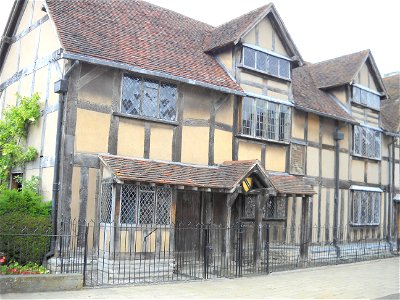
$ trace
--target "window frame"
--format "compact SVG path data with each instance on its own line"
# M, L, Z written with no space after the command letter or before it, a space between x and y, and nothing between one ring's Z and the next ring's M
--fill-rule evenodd
M380 110L380 93L358 84L352 84L351 87L351 102L371 109L379 112ZM370 96L374 95L378 100L375 106L370 100ZM358 89L359 91L359 97L355 97L356 92L354 92ZM363 99L361 95L364 93L366 95L366 99Z
M242 98L240 120L239 119L240 125L238 136L254 139L279 143L289 144L291 137L291 120L292 114L291 105L260 98L248 95L248 96ZM257 110L261 107L263 107L262 114ZM285 109L283 118L282 116L282 106ZM262 128L261 130L258 123L263 123ZM271 110L271 106L275 106L275 109ZM256 134L261 131L261 136ZM270 122L270 118L274 120L274 122ZM244 126L245 121L248 126ZM284 123L282 127L282 119ZM283 138L281 138L281 134L283 134ZM243 118L245 114L246 119Z
M242 57L240 66L254 71L281 79L287 81L291 81L292 69L292 64L293 60L287 57L278 54L263 48L252 45L247 44L243 44L241 53ZM247 48L255 52L254 57L254 67L245 64L246 55L245 54ZM266 56L265 70L258 68L257 57L261 54ZM277 75L269 71L269 64L272 58L277 60ZM281 71L281 63L282 65L284 60L284 64L288 64L288 76L282 76Z
M138 76L134 74L128 73L123 73L121 83L120 90L119 111L115 114L124 117L147 120L152 121L175 125L177 125L178 111L178 84L162 80L154 79L148 77ZM130 112L124 111L123 105L124 95L124 85L126 77L133 79L139 80L140 84L140 92L139 105L138 107L139 113L135 114ZM175 88L175 97L173 101L170 100L169 103L174 102L172 106L175 110L174 119L167 118L163 118L160 116L161 112L161 104L162 98L160 93L163 86L170 86ZM156 105L157 107L156 116L149 115L144 113L143 108L143 104L145 96L144 94L146 87L146 83L150 83L157 84L157 101ZM147 86L148 90L152 87Z
M373 128L364 125L353 125L352 152L353 156L365 158L373 160L382 160L382 134L381 130ZM379 155L370 155L371 148L373 148L374 153ZM365 148L365 156L363 153L363 145ZM359 141L355 140L359 138ZM379 144L379 147L376 145Z
M351 201L350 205L351 209L350 214L350 225L359 227L366 226L379 226L381 223L381 195L382 191L379 189L368 189L368 187L362 187L355 189L351 187L350 189L351 193ZM362 216L363 209L365 212L365 216ZM363 207L362 205L367 205L367 207ZM376 214L376 208L378 211ZM364 220L361 219L364 218ZM367 220L370 219L370 221Z

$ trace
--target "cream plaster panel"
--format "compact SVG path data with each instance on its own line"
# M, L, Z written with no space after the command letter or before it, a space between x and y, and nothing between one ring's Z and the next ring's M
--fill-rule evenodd
M370 75L370 80L369 84L370 82L369 88L376 91L378 90L375 84L372 74L370 72L369 77Z
M87 220L94 220L95 218L95 209L96 211L95 203L96 187L97 169L91 168L89 168L88 185L88 194L87 207L87 211L86 216L87 214Z
M79 152L104 153L108 152L108 136L110 124L110 115L81 109L77 109L76 134L75 143L76 151Z
M384 135L382 135L382 140L381 153L382 151L381 155L387 157L388 157L388 144L390 141L392 139Z
M48 67L46 66L36 71L35 76L35 84L33 90L33 91L38 93L40 97L40 99L41 107L44 108L46 91L47 89ZM53 91L53 87L49 90Z
M42 127L43 117L42 117L35 123L37 124L33 124L29 125L28 129L27 142L27 146L31 146L35 148L38 152L40 152L41 142L42 131Z
M151 128L150 145L150 155L149 155L151 159L158 159L172 161L172 145L173 131L173 127L160 125L152 124Z
M364 172L365 168L364 165L364 161L360 160L357 160L353 159L352 162L352 176L351 180L360 182L364 182Z
M286 147L284 146L279 146L267 145L266 152L266 160L265 165L266 170L285 172L286 168Z
M33 2L29 1L26 5L21 18L17 26L16 34L19 34L29 26L31 25L31 19L33 6L32 5Z
M44 3L44 1L40 0L35 0L34 5L33 17L32 21L33 23L35 22L46 15L46 12L42 11L41 8Z
M221 163L225 161L231 161L232 159L232 133L230 132L220 130L216 129L214 133L214 162L218 164L219 163Z
M341 123L339 129L339 131L343 133L344 135L344 139L340 141L339 142L340 148L343 149L349 149L349 131L351 135L351 127L352 126Z
M275 34L275 52L279 54L287 57L288 55L288 54L285 49L282 42L277 34Z
M10 106L15 106L16 104L18 89L18 82L16 82L11 85L7 87L6 92L5 103L5 107Z
M368 169L367 178L367 182L370 183L378 184L379 182L379 164L376 162L368 162Z
M307 175L314 176L319 176L319 149L317 148L308 146L307 149Z
M346 104L347 104L346 89L345 87L339 87L331 90L331 92L341 103Z
M225 124L233 126L233 102L234 100L233 96L230 96L229 98L225 100L225 102L221 105L216 114L216 122L224 123Z
M288 84L280 82L270 79L266 81L268 82L267 83L268 87L272 87L275 88L285 91L289 91L289 87Z
M183 88L184 98L183 119L198 119L209 120L210 116L210 111L212 100L210 94L207 90L198 88L190 88L186 86Z
M78 97L79 99L102 105L106 105L111 106L112 102L113 86L113 82L114 72L110 70L98 77L94 79L90 82L81 88L78 92Z
M321 190L321 205L320 210L321 222L321 226L325 226L326 224L326 211L327 199L326 194L327 188L322 187ZM321 230L321 235L324 239L325 235L325 230Z
M302 216L301 212L302 210L302 199L301 197L297 197L294 199L296 206L296 213L295 224L296 228L299 228L301 224L301 220ZM299 230L295 230L296 240L299 241L300 237L299 233L301 232Z
M79 195L80 185L80 167L73 167L72 182L71 190L72 190L71 198L71 202L70 206L71 210L71 218L72 220L76 219L76 221L79 217L80 199Z
M38 58L48 55L56 50L61 48L61 45L55 32L50 20L47 21L41 25L40 42L38 53Z
M325 118L324 121L322 128L322 143L325 144L330 145L334 145L333 135L334 133L334 122L331 120Z
M31 179L34 176L39 176L39 171L41 171L37 168L33 169L29 169L25 170L24 175L24 179L27 180Z
M367 124L372 126L379 127L379 120L375 118L367 117Z
M400 175L400 167L399 163L396 163L395 166L395 176L394 174L395 182L395 186L397 189L400 188L399 183L400 185L400 179L399 181Z
M292 116L292 137L304 140L305 117L305 113L297 110L294 110Z
M217 55L225 67L230 71L232 71L232 50L230 49L227 50L222 52Z
M28 66L33 64L35 56L35 49L38 29L40 28L36 28L36 29L32 31L20 39L21 45L20 60L19 69L21 69Z
M20 79L20 89L19 93L22 97L29 96L27 97L31 96L31 90L32 84L33 74L30 74Z
M58 112L56 111L51 113L46 116L45 141L44 139L43 155L46 156L53 156L55 152L56 132L58 116Z
M291 197L287 197L287 208L288 206L287 213L287 230L290 230L290 229L292 226L291 222L292 218L292 209L293 197L289 196ZM290 234L288 234L287 237L287 241L290 241ZM288 231L289 232L291 231Z
M248 73L244 71L243 70L240 74L240 79L243 80L252 82L260 84L263 84L264 82L263 78L260 76L256 76L252 74Z
M49 167L47 168L43 168L42 170L41 183L41 194L43 197L44 201L48 201L52 200L52 186L54 175L54 169L53 167Z
M256 40L255 27L249 31L243 38L244 43L256 45Z
M343 193L344 197L340 199L340 202L342 206L343 204L343 223L340 223L340 211L342 210L340 207L339 214L339 226L345 226L348 225L349 220L348 219L348 207L349 205L348 200L349 202L348 195L348 190L344 189L344 190L341 189L339 192L339 195L342 195L342 191L345 191ZM345 237L347 233L347 232L343 232L344 234ZM344 230L348 230L346 229L348 228L344 227Z
M250 92L253 93L262 95L263 93L263 89L261 88L256 87L245 84L243 84L241 83L240 85L244 91Z
M259 46L261 47L272 51L272 32L274 31L270 22L268 18L266 17L258 23L259 33Z
M389 183L389 163L386 161L382 160L381 163L381 184L384 185L388 185Z
M364 63L359 73L360 80L359 83L360 84L371 89L376 91L377 90L375 85L373 81L373 78L370 72L369 71L368 66Z
M241 141L239 142L238 153L238 159L241 160L250 160L257 159L261 161L261 145L253 143L245 142L246 141Z
M182 133L182 156L181 158L182 162L200 164L208 164L208 156L209 134L209 127L201 127L183 126Z
M398 147L396 147L395 150L395 157L396 159L400 159L400 148Z
M138 157L143 157L144 151L144 123L140 121L133 120L120 118L119 125L118 133L118 137L117 154L120 155Z
M51 69L50 79L49 94L48 105L50 106L55 104L58 103L59 99L59 95L53 92L54 83L62 78L59 77L61 77L58 73L55 66L53 65L52 64Z
M349 159L349 157L347 153L339 153L339 178L342 180L348 180Z
M322 157L321 161L322 165L322 177L327 178L333 178L334 176L334 151L323 149L322 150Z
M11 44L7 53L1 73L0 78L0 82L3 82L11 77L17 72L18 52L18 42Z
M268 90L267 94L268 96L276 99L287 100L288 100L288 95L283 94L275 92L274 91Z
M317 115L310 113L308 113L308 140L311 141L319 143L319 118Z

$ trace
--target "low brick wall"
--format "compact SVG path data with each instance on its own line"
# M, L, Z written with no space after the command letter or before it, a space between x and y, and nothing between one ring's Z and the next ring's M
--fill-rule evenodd
M83 274L41 274L39 275L0 275L0 294L11 293L21 293L38 292L55 291L70 290L81 289L83 286Z

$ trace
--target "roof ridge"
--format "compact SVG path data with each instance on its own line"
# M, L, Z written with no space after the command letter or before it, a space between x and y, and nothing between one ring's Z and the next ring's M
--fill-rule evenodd
M313 66L317 66L317 65L333 61L339 59L341 59L345 57L349 57L354 55L359 54L363 52L368 52L368 55L371 52L370 49L365 49L360 51L348 54L343 55L333 58L332 58L325 60L314 63L310 63L310 61L308 66L312 67Z

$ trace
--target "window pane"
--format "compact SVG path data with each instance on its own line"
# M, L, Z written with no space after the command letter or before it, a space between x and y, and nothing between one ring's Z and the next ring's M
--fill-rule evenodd
M286 60L283 59L279 59L279 76L286 78L290 78L290 62Z
M166 120L174 121L176 118L176 106L177 90L177 86L173 85L162 83L160 87L160 118Z
M367 223L368 205L368 199L367 192L360 192L361 194L361 199L360 212L361 210L360 217L360 222L361 224L365 224Z
M255 55L256 51L250 48L244 47L244 57L243 61L244 65L253 68L255 68Z
M366 129L362 127L360 127L361 137L361 153L359 153L363 156L367 156L367 141L366 143L367 138Z
M367 105L368 103L368 92L365 90L361 89L360 92L361 93L360 100L361 102L360 103L364 105Z
M354 126L354 143L353 147L354 151L355 154L359 154L360 156L361 152L360 148L361 142L361 138L360 127L358 126Z
M374 214L373 221L375 224L379 224L380 222L380 193L374 193Z
M265 137L266 135L265 131L266 121L266 102L263 100L257 99L256 102L256 131L255 135L258 137Z
M253 107L254 99L246 97L244 99L243 97L242 110L242 133L248 135L252 135L253 131L253 118L254 120Z
M140 113L141 86L141 80L138 78L128 76L124 76L123 79L122 97L121 110L124 113L135 115L139 115Z
M374 157L376 158L380 158L381 156L381 136L380 132L376 131L375 132L374 136L375 150Z
M289 139L288 134L290 133L288 132L289 128L288 123L290 119L289 112L289 107L282 105L280 105L279 120L279 140L281 141L285 141Z
M361 196L360 192L354 191L353 194L353 222L357 224L360 223L360 212Z
M353 87L353 101L357 103L361 103L361 101L360 98L361 100L360 89L358 87L354 86Z
M166 225L170 224L171 206L171 202L172 196L171 189L167 188L157 188L157 203L156 220L156 224L159 224Z
M135 224L136 222L137 190L137 186L133 185L124 184L123 186L122 184L121 195L121 206L120 219L120 223L127 224Z
M100 221L104 223L111 223L112 205L112 184L110 183L102 183L102 187L100 215Z
M259 70L267 72L267 61L268 55L264 53L263 52L257 51L257 64L256 68Z
M158 82L154 81L146 80L144 82L143 102L142 113L144 116L153 117L158 117L158 86Z
M270 56L269 59L269 74L277 76L279 75L278 71L279 65L279 58L272 56Z
M277 128L278 124L277 125L277 120L276 115L277 117L277 111L278 105L274 103L268 103L268 115L267 134L267 138L270 139L276 139Z
M139 199L139 212L138 216L140 225L141 224L153 224L154 222L155 204L155 196L154 187L146 186L140 186Z

